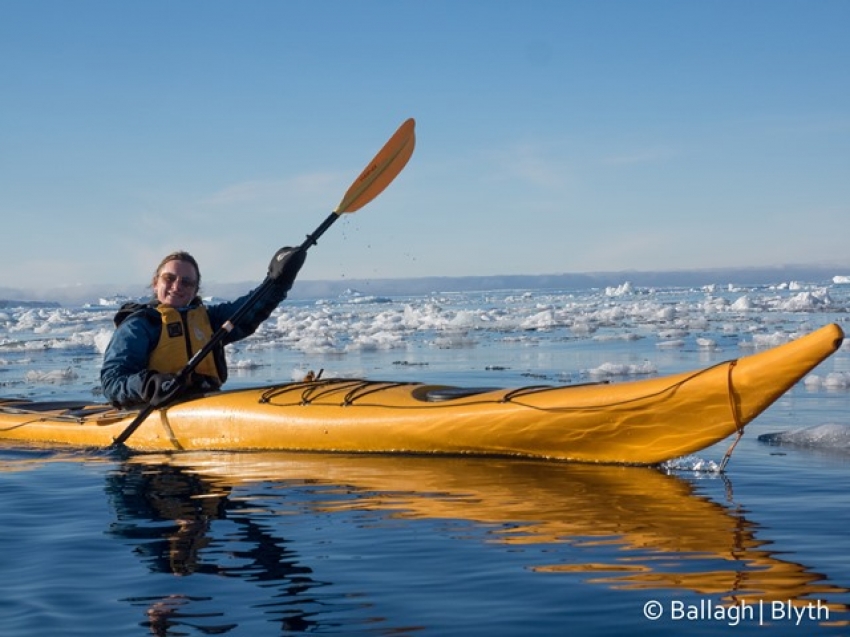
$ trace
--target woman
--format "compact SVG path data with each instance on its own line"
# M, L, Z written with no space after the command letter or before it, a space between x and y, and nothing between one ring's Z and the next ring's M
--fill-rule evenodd
M183 385L173 382L175 377L186 365L194 353L201 349L221 326L236 314L251 293L231 302L205 306L198 294L201 278L197 262L190 254L180 251L167 255L156 269L152 282L153 300L145 304L132 303L122 306L114 318L116 329L105 352L101 373L101 381L105 398L118 407L129 407L145 403L160 407L174 398L176 393L185 390L200 392L216 390L226 381L227 373L224 346L253 334L285 298L306 258L306 250L287 248L277 251L269 266L268 277L272 283L268 290L221 341L197 366L187 384Z

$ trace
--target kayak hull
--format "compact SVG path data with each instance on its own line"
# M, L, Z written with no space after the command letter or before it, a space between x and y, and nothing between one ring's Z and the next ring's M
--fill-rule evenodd
M470 390L425 384L339 379L284 384L220 392L191 399L151 413L125 444L138 451L221 450L225 451L270 450L379 453L468 454L535 457L572 461L629 464L654 464L704 449L741 430L841 345L844 332L834 323L781 346L693 372L621 383L486 390ZM134 419L138 412L114 409L106 405L56 405L0 400L0 440L106 448Z

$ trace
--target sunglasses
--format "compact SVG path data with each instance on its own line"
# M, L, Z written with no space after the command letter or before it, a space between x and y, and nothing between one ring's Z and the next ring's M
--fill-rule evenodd
M178 276L169 272L164 272L159 275L159 278L167 285L172 285L177 284L179 287L195 289L198 280L190 278Z

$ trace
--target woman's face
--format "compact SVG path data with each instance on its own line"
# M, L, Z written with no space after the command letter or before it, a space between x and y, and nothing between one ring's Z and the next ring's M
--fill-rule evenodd
M155 281L154 288L156 297L160 303L177 308L188 306L196 295L198 288L198 274L193 265L189 262L178 260L172 260L163 265Z

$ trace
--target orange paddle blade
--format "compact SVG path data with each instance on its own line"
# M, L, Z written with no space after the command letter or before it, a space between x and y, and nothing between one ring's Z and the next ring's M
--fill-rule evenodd
M333 212L337 214L347 213L356 211L379 195L395 178L405 166L412 155L415 145L415 120L411 118L403 123L348 189L338 206Z

